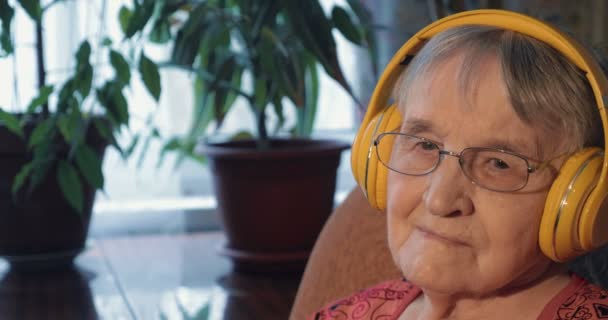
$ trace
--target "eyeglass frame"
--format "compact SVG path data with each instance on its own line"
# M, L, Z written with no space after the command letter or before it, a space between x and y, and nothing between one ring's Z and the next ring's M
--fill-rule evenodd
M572 152L566 152L558 155L548 160L542 161L511 151L498 148L484 147L469 147L462 149L459 153L440 148L438 143L426 138L401 132L391 131L379 133L373 141L373 145L376 150L376 155L378 158L380 163L388 169L394 172L409 176L422 176L427 175L436 170L444 157L446 155L458 158L459 166L465 177L474 184L480 187L491 191L508 193L518 191L524 188L528 183L530 174L543 169L548 166L553 161L571 153ZM494 151L514 156L519 158L525 161L527 170L526 178L521 187L515 189L501 190L490 188L481 184L468 175L463 167L464 162L462 156L462 154L468 150ZM436 146L439 154L439 156L436 162L427 172L419 174L410 174L395 170L381 160L378 144L381 138L388 135L403 136L418 139L422 141L430 143ZM537 165L531 166L530 161L539 163Z

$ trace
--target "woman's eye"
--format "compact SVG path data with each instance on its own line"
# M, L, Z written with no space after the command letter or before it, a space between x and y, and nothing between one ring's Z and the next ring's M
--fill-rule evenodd
M426 141L421 141L423 142L419 142L418 145L419 146L424 150L430 151L433 150L437 149L437 146L433 143Z
M496 158L492 159L491 158L491 162L494 167L498 169L509 169L510 167L506 162L500 159Z

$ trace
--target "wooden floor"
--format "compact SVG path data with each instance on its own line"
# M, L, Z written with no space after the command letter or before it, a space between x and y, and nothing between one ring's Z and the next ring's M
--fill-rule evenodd
M76 259L76 268L69 270L41 272L12 272L6 262L0 263L0 319L38 320L43 319L109 319L113 320L130 319L146 320L161 319L234 320L246 319L287 320L299 281L299 276L275 276L249 275L232 272L230 263L226 258L218 256L217 249L223 240L223 235L217 231L182 235L161 235L90 239L87 250Z

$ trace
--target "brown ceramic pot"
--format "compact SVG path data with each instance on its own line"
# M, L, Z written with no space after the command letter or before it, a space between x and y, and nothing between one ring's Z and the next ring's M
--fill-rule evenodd
M12 196L11 188L13 180L20 168L31 159L31 154L27 152L23 141L8 131L4 126L0 126L0 257L8 260L13 269L37 269L63 267L71 264L73 260L85 246L95 194L95 190L87 184L83 182L85 202L83 213L76 212L65 200L56 179L56 168L50 168L47 177L35 191L28 198L22 194L16 199ZM86 138L92 145L97 154L102 157L108 143L94 130L90 130ZM68 145L59 145L61 152L67 154Z
M265 151L256 150L254 141L236 141L223 143L199 145L198 151L208 158L213 177L218 207L228 241L221 250L221 253L231 258L236 271L255 272L297 272L303 270L310 252L321 229L332 210L336 179L336 173L342 151L351 145L344 142L329 140L288 139L271 141L271 148Z

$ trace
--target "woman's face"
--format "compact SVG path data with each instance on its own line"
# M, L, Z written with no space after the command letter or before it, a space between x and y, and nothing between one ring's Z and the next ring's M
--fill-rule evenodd
M462 172L457 158L446 156L434 171L424 176L406 176L389 170L387 200L389 244L393 257L407 279L425 289L447 294L470 293L478 295L525 284L538 278L553 263L541 253L538 245L538 230L547 192L555 175L554 171L546 170L530 174L528 185L519 191L507 193L491 191L473 184ZM458 153L466 147L483 147L506 148L535 159L544 160L556 156L550 137L540 135L537 130L521 121L511 106L501 76L500 66L497 59L491 58L483 61L470 92L463 95L457 80L461 57L456 55L439 66L411 89L406 106L402 106L403 116L402 131L436 141L440 148ZM547 154L540 154L543 150L552 150ZM554 161L553 165L557 167L562 163Z

